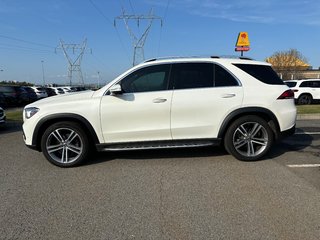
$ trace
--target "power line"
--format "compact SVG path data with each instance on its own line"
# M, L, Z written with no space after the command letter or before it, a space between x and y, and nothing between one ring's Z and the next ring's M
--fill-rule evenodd
M54 49L54 47L44 44L40 43L33 42L25 40L12 37L8 36L0 35L1 38L4 38L16 41L23 42L29 44L40 46Z
M112 21L109 20L109 19L100 9L92 0L89 0L89 1L92 5L105 19L107 21L112 25L113 25Z
M99 12L101 16L103 16L106 21L113 26L114 26L114 23L111 21L109 19L97 5L91 0L89 0L89 1L96 10L97 11ZM119 32L117 28L114 28L116 32L117 36L122 47L127 56L128 60L130 60L130 59L127 49L126 49L124 44L120 36Z
M134 15L135 13L131 0L129 0L129 2L131 9L133 13Z
M158 45L158 52L157 54L159 58L159 56L160 50L162 38L162 28L160 28L159 44ZM167 3L165 10L163 21L166 21L166 19L170 3L170 0L168 0Z
M154 20L160 20L162 27L162 18L158 17L153 14L153 9L151 9L150 13L147 15L134 15L126 14L124 9L122 9L122 15L119 16L115 18L115 22L116 24L116 20L123 20L129 34L132 39L134 52L133 57L133 66L134 66L140 63L144 60L144 48L145 42ZM141 36L138 37L133 31L131 27L129 25L129 20L133 20L137 22L139 28L139 26L141 21L146 21L148 22L144 32Z
M0 48L10 50L28 50L42 52L53 53L53 51L48 50L44 49L40 49L32 48L21 46L9 44L4 44L0 43Z

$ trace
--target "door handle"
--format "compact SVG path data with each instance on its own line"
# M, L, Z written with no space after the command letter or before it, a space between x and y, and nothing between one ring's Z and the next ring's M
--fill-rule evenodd
M157 98L153 100L153 103L163 103L167 101L167 99L161 98Z
M236 96L236 94L232 93L230 94L226 94L222 95L222 98L231 98Z

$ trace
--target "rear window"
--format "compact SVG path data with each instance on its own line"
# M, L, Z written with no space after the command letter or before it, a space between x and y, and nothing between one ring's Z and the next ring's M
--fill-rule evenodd
M284 85L284 82L283 82L272 68L271 66L262 65L244 64L233 64L237 67L254 77L260 81L267 84L274 85Z
M297 82L285 82L286 85L291 88L296 86L297 84Z
M0 86L0 91L3 92L15 92L14 88L13 87L5 86Z

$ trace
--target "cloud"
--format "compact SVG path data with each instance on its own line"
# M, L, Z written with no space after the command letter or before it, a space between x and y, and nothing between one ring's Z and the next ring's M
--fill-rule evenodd
M237 22L268 23L291 23L309 25L320 25L320 0L271 0L266 1L252 0L227 0L229 1L221 0L170 0L170 8L175 10L184 11L192 15L203 17L221 19ZM163 7L165 7L168 1L145 0L147 3Z

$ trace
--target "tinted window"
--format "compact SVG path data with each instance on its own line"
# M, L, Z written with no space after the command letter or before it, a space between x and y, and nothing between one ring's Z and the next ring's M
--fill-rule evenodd
M156 66L153 66L140 69L132 73L125 78L121 82L122 89L124 93L142 92L155 91L167 90L168 77L169 73L170 65L160 65Z
M316 88L320 88L320 81L315 81L313 82L314 84L315 89Z
M312 82L310 81L305 81L301 83L300 86L301 87L312 87Z
M215 65L214 77L215 85L216 87L227 86L238 86L239 84L237 80L227 71L225 69L218 65Z
M172 69L173 73L174 90L175 89L181 89L198 88L202 88L213 87L213 64L207 63L183 63L179 64L174 64Z
M291 88L296 86L297 84L297 82L285 82L286 85Z
M237 67L254 77L264 83L272 85L284 85L284 82L283 82L272 68L271 66L262 65L244 64L233 64Z

